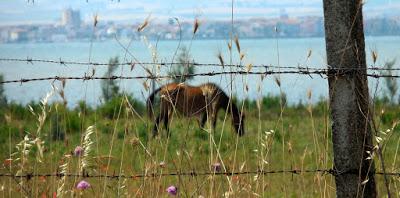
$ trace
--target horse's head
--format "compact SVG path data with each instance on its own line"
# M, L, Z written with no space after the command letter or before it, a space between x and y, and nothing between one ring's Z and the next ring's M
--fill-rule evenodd
M238 114L233 116L233 124L236 132L239 136L243 136L245 134L245 130L244 121L245 117L244 112L242 112Z

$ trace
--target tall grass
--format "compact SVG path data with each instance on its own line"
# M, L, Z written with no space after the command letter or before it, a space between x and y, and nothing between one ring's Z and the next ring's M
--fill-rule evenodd
M283 114L279 108L272 108L268 111L258 111L254 101L246 101L244 107L246 114L246 135L238 139L228 125L223 126L223 122L219 122L215 131L210 134L198 128L194 120L176 117L171 125L171 135L169 139L164 135L157 139L148 138L149 132L147 125L151 125L151 121L137 115L129 110L122 116L110 119L107 114L98 113L96 129L89 127L82 135L78 132L66 134L67 144L62 140L44 141L42 164L38 160L38 148L34 139L28 134L14 134L10 140L0 147L8 151L9 146L15 145L10 165L2 169L0 173L10 173L21 175L36 173L61 173L60 177L44 177L20 178L15 181L0 177L0 183L12 194L19 194L27 196L40 196L44 194L50 196L54 193L60 196L73 194L87 196L167 196L166 187L173 185L178 187L178 194L182 196L203 196L207 197L234 196L317 196L334 197L334 181L332 176L318 173L282 174L257 174L226 176L218 175L200 176L165 176L138 178L115 177L117 179L107 179L85 178L85 174L94 175L101 174L125 176L139 174L148 175L162 173L187 172L209 172L215 163L219 162L225 166L221 171L234 171L277 170L288 169L303 170L332 168L332 146L329 140L331 136L327 121L327 105L312 104L302 107L286 105ZM382 147L384 159L389 165L389 171L398 171L398 144L399 137L397 125L389 123L380 125L382 132L376 139ZM8 139L8 129L15 130L20 125L26 126L28 130L37 129L37 120L16 118L3 124L5 132L1 130L2 138ZM41 134L44 139L49 138L52 129L50 120L43 123ZM77 183L83 179L91 184L90 189L80 190L76 188ZM15 106L9 105L2 112L14 118ZM77 145L82 145L84 151L82 156L71 155ZM276 100L273 96L262 99L264 109ZM72 116L80 113L75 109L65 109L65 115ZM220 112L218 120L230 123L229 117ZM391 178L390 183L394 191L398 189L398 180ZM89 121L94 119L96 114L88 112L85 119ZM394 107L383 114L400 114ZM88 150L94 142L99 144L99 150ZM8 163L9 154L3 152L0 157ZM257 144L259 127L263 131L259 144ZM383 177L377 176L379 186L383 185ZM58 104L54 103L46 107L53 110ZM76 174L81 176L69 177L64 174ZM211 147L216 156L210 158ZM31 105L35 112L40 106ZM98 130L98 136L93 135L93 130ZM64 131L70 125L62 125ZM91 163L93 171L87 169ZM319 148L315 146L315 142L319 142ZM30 108L24 108L27 114ZM208 136L211 136L213 141L209 141ZM377 164L378 172L381 167ZM278 121L282 123L276 127ZM113 138L112 148L110 143Z

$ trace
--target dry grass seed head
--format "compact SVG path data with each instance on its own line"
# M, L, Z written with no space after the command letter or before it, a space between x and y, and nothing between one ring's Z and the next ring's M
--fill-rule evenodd
M66 79L61 79L62 87L65 88L66 84Z
M275 75L274 79L276 83L280 88L281 86L281 82L280 77L276 76Z
M134 68L136 63L132 62L130 65L130 71L133 71Z
M228 50L231 51L232 50L232 46L231 42L227 42Z
M238 36L237 35L234 37L234 41L239 54L241 53L241 50Z
M309 49L308 52L307 56L307 60L311 57L312 53L312 49Z
M244 59L245 55L244 53L240 53L240 60L242 61Z
M142 24L137 28L137 31L140 32L144 30L149 24L150 15L147 17L146 18Z
M96 27L98 23L98 15L97 12L94 16L94 19L93 26Z
M82 171L87 168L89 168L93 165L91 156L92 146L93 142L91 138L91 134L93 134L95 129L93 125L91 126L90 126L86 129L85 134L83 139L83 143L82 145L84 153L83 152L83 157L81 161L81 171Z
M309 89L307 91L307 96L309 100L311 99L312 95L312 91L313 90Z
M378 56L377 52L374 50L372 50L371 54L373 61L374 65L376 63Z
M194 23L193 34L197 34L196 33L200 25L200 23L198 19L196 18Z
M246 72L250 72L253 66L251 63L249 64L247 64L246 67Z
M146 80L142 83L144 84L142 84L146 91L150 90L149 89L149 86L147 80Z
M66 174L68 174L69 165L71 157L71 155L65 155L63 161L63 162L59 167L59 168L61 171L60 173L63 175L59 181L58 184L57 192L57 196L61 197L65 197L64 196L67 192L66 193L64 186L65 188L66 178L67 178Z
M217 55L217 56L219 60L221 65L224 67L224 60L221 52L220 51Z
M287 142L288 148L288 152L291 153L292 153L293 148L291 142L289 141Z

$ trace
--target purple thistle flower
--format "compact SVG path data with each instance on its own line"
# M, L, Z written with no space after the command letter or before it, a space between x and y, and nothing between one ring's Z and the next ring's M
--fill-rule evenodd
M221 164L217 162L218 163L214 163L212 166L213 171L218 172L222 171L221 170Z
M84 190L91 187L90 183L89 183L84 180L83 180L79 182L76 187L78 190Z
M74 156L81 156L83 154L84 150L81 146L77 146L74 151Z
M171 187L168 187L166 191L171 195L175 196L176 194L177 196L177 191L178 191L177 187L173 186L169 186Z

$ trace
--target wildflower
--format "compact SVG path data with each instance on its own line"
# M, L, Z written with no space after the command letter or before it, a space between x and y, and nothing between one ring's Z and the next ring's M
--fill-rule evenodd
M226 191L223 195L223 197L230 197L234 195L232 191Z
M177 195L177 191L178 191L177 187L173 186L169 186L166 191L171 195L173 195L173 196Z
M87 182L83 180L79 182L76 187L78 190L84 190L91 187L90 183Z
M83 154L84 150L81 146L77 146L74 151L74 156L81 156Z
M217 162L218 163L214 163L212 166L213 171L216 172L220 172L221 170L221 164Z
M4 166L11 166L12 164L13 159L9 158L10 159L5 159L4 162Z
M137 138L135 137L130 139L130 144L133 146L139 145L140 144L140 140Z
M165 168L166 167L166 163L163 161L162 160L159 164L160 169L161 168Z

